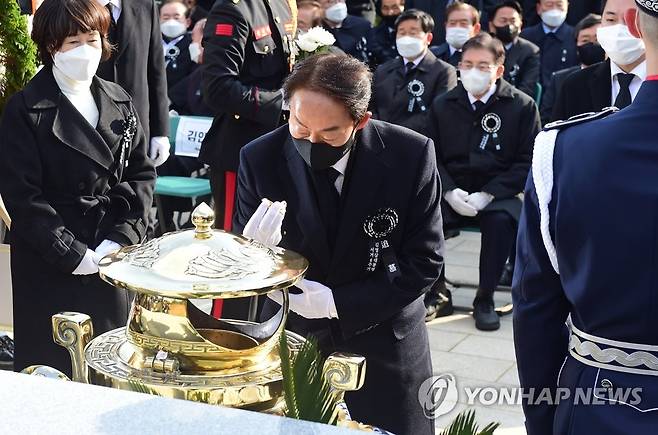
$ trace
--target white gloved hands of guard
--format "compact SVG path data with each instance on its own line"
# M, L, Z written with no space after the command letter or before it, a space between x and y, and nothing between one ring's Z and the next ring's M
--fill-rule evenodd
M304 279L294 285L304 293L298 294L289 294L289 306L290 310L307 319L331 318L338 318L337 310L335 304L332 290L319 282ZM268 297L281 305L283 304L283 297L280 291L267 293Z
M98 255L99 259L101 259L110 253L111 253L120 249L121 245L111 240L106 239L95 249L95 253Z
M465 201L479 212L488 206L493 200L494 196L488 193L484 192L476 192L472 193L466 197Z
M263 197L258 208L248 221L243 231L243 235L258 241L268 246L274 247L278 245L282 238L281 228L283 220L285 216L287 203L285 201L277 202L273 202Z
M97 253L87 248L85 255L80 263L72 273L75 275L87 275L94 274L98 272L98 265L100 258Z
M463 216L469 217L473 217L477 215L478 211L473 205L468 203L466 200L469 196L469 193L461 189L457 188L445 193L444 198L453 209L454 211Z
M170 143L168 137L159 136L157 137L153 137L150 142L149 156L153 161L154 166L160 166L169 158L170 154Z

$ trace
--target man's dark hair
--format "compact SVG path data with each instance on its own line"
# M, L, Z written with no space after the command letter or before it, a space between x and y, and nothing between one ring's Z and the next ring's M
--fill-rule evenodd
M574 30L575 37L577 41L578 36L581 31L592 27L601 24L602 20L601 15L591 13L587 15L577 23Z
M52 57L61 47L67 37L76 35L80 32L86 33L97 30L101 36L102 55L101 60L106 60L110 57L112 47L107 38L111 20L108 10L96 1L86 0L45 0L35 12L33 21L32 38L36 44L41 62L45 65L53 65Z
M371 91L372 74L367 66L358 60L346 54L316 54L301 62L295 64L293 70L284 83L283 87L286 100L290 99L297 90L303 89L320 93L329 97L345 106L353 120L358 121L364 117L368 109L371 96Z
M480 14L478 10L473 6L467 3L458 0L446 7L445 18L446 24L449 18L449 17L454 11L459 10L466 10L470 12L472 17L471 18L471 24L475 25L480 22Z
M498 39L491 36L490 34L482 32L468 40L462 47L462 57L470 49L482 49L490 51L494 57L494 63L497 65L502 65L505 60L505 50L503 45Z
M422 31L426 33L431 33L434 28L434 21L431 15L423 11L416 9L410 9L402 12L395 22L395 26L396 32L398 27L403 21L412 20L416 20L420 23Z
M522 19L523 17L523 10L521 6L517 1L513 0L506 0L492 7L489 11L489 15L491 18L491 20L495 19L497 12L501 9L506 7L511 8L518 12Z

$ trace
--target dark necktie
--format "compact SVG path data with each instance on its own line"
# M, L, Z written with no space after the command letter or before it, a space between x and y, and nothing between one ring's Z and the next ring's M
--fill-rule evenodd
M620 89L614 104L617 108L622 109L626 107L631 104L632 100L630 90L630 84L635 77L635 75L633 74L617 73L617 77Z
M405 65L405 75L409 75L413 72L414 68L414 63L412 62L407 62Z
M485 105L485 103L480 100L476 100L473 104L473 105L475 108L474 110L476 113L481 111Z
M117 24L114 18L113 11L113 6L111 3L107 3L105 7L108 11L110 16L110 27L108 31L108 39L112 44L116 44L117 40Z
M314 175L318 198L318 203L321 215L327 231L327 237L330 248L333 251L334 244L337 232L339 217L340 196L335 186L335 182L341 173L332 167L319 171L314 171Z

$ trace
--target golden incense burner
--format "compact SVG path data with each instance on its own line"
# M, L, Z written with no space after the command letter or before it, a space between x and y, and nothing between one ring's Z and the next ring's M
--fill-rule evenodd
M266 412L279 412L283 401L283 388L278 345L288 314L288 288L301 280L308 267L307 259L294 252L280 248L270 248L248 238L213 229L214 213L205 203L193 211L192 220L196 229L169 233L140 245L126 247L103 258L99 263L100 277L115 287L136 293L126 327L113 330L94 338L92 322L89 316L79 313L61 313L52 317L54 341L67 349L71 355L74 381L129 390L147 391L162 396ZM242 298L265 294L280 290L283 295L283 306L273 317L262 323L240 320L216 319L197 308L190 300ZM325 374L333 388L340 391L356 390L362 386L365 373L365 359L357 355L331 354L325 364ZM294 353L305 340L299 335L286 331L289 349ZM37 366L27 371L47 375L52 372Z

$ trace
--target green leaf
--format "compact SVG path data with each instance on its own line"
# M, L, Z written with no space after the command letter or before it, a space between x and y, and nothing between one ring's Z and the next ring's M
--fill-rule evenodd
M481 432L475 422L475 410L468 410L459 414L449 426L441 432L441 435L493 435L494 431L500 426L500 423L489 423Z

